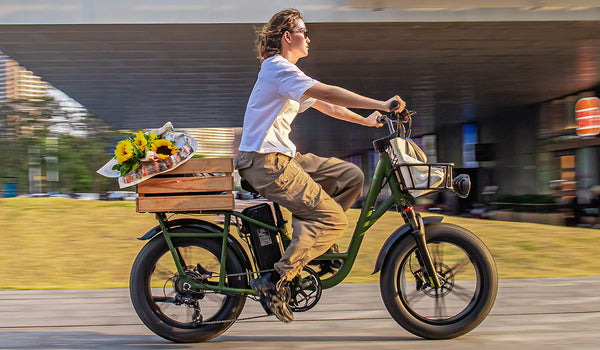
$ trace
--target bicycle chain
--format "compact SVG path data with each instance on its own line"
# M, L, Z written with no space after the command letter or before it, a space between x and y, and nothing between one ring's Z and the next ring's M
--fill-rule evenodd
M274 316L272 313L271 315L265 314L267 315L250 316L252 317L240 318L223 320L209 321L204 321L197 323L200 326L208 325L213 324L218 324L232 322L238 321L242 321L254 319L267 317ZM192 307L191 307L191 309L201 312L202 311L196 308Z
M269 317L274 315L258 315L260 316L255 316L243 318L225 320L209 321L203 321L199 323L200 326L214 324L226 323L231 322L238 321L242 321L260 318Z
M206 321L199 322L198 325L201 326L205 325L225 323L237 321L242 321L254 319L268 317L273 316L275 315L258 315L260 316L255 316L243 318L230 319L226 320ZM268 269L270 270L265 270L254 272L247 272L231 274L227 274L227 277L247 276L258 273L259 272L261 273L275 271L274 269ZM191 308L197 311L201 312L202 311L195 308Z

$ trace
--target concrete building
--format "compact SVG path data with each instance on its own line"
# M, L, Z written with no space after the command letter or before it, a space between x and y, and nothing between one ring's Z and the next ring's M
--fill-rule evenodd
M21 100L28 101L38 101L43 99L47 94L49 86L41 77L37 76L32 72L19 65L19 63L0 51L0 101L4 102L9 101L17 101Z
M1 50L0 53L0 104L5 102L7 101L6 92L6 67L5 63L8 59L8 55L7 57Z
M253 51L254 30L281 8L296 7L302 11L310 31L311 55L298 64L308 74L321 81L341 86L381 100L398 92L418 113L413 133L440 162L451 162L472 175L475 185L472 199L477 200L484 186L495 185L505 194L550 193L550 180L566 180L567 185L577 183L584 189L600 183L598 137L577 138L572 108L579 97L600 95L600 0L511 0L481 1L401 0L249 1L223 0L218 2L183 0L168 2L142 2L109 0L65 1L58 7L41 0L14 3L7 11L0 11L0 49L84 105L88 110L115 127L128 129L155 128L169 121L182 128L240 127L247 99L260 66ZM383 131L345 124L309 110L296 120L292 136L300 151L351 158L367 170L373 162L371 140L382 136Z

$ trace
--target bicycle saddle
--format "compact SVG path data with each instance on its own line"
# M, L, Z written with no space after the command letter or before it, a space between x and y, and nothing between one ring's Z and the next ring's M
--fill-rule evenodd
M246 179L242 178L241 179L241 187L246 191L256 195L260 194L258 192Z

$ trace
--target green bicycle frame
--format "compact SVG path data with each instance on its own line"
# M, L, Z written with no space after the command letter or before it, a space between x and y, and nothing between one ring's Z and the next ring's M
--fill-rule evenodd
M222 232L171 232L167 229L165 213L157 213L156 215L178 272L184 282L189 283L192 289L211 290L229 294L256 295L254 291L250 289L231 288L225 285L226 270L227 243L230 231L230 221L232 216L248 221L272 231L281 233L285 231L285 227L275 227L248 217L236 211L202 211L203 214L211 214L224 215L224 226ZM367 230L394 205L401 209L409 206L407 199L412 197L407 191L403 191L394 173L389 155L383 151L380 156L372 181L348 247L346 253L326 253L314 260L343 260L342 267L332 275L321 281L324 289L330 288L342 282L347 276L352 268L364 237ZM173 237L206 237L222 239L222 249L220 263L219 280L218 284L208 284L200 283L186 276L185 268L179 253L172 243ZM391 196L386 199L375 208L377 197L387 182L391 190Z

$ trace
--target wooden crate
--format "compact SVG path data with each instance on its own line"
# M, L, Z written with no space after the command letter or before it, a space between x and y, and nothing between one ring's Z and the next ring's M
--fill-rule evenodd
M234 184L232 173L233 169L233 158L193 158L171 171L151 178L140 183L136 186L138 195L136 208L137 212L176 212L210 210L234 210L234 197L232 192ZM198 174L218 174L214 176L198 176Z

